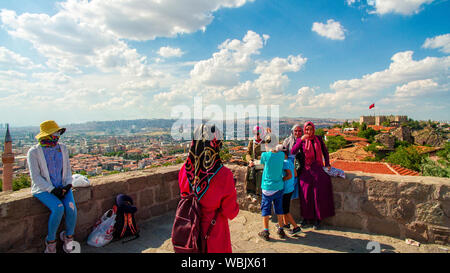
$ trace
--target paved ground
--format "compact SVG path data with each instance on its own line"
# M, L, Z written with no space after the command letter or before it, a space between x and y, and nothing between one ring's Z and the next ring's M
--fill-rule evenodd
M406 244L404 240L385 236L368 234L355 230L325 226L320 230L304 229L304 232L297 236L280 239L276 235L274 223L270 222L272 240L268 242L261 239L257 234L262 228L262 220L259 214L241 210L238 216L230 222L231 237L233 252L238 253L342 253L368 253L367 246L370 241L379 242L381 253L448 253L450 247L433 244L422 244L418 247ZM124 244L120 241L113 242L102 248L95 248L82 243L81 252L86 253L168 253L173 252L170 238L171 230L175 212L171 212L162 216L156 217L142 224L140 238Z

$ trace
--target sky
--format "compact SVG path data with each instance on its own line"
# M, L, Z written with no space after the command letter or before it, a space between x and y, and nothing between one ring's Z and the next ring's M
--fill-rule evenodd
M450 1L446 0L224 0L72 0L64 1L0 0L0 123L9 123L13 126L36 126L45 120L51 119L63 124L126 119L180 118L182 113L193 116L194 98L200 99L204 118L208 118L208 106L220 108L226 116L227 106L255 106L259 110L266 106L278 106L279 116L351 119L364 115L393 114L404 115L417 120L450 120L450 19Z

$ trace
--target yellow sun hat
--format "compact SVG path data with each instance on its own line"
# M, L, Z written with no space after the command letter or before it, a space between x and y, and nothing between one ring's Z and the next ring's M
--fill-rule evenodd
M34 137L39 140L39 139L43 137L48 136L56 132L60 131L60 134L63 134L65 132L66 128L60 128L55 121L51 120L49 120L42 122L40 125L40 133Z

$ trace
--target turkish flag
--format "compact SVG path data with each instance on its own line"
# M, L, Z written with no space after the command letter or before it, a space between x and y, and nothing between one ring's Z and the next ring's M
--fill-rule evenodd
M371 104L369 107L369 109L371 109L375 107L375 104Z

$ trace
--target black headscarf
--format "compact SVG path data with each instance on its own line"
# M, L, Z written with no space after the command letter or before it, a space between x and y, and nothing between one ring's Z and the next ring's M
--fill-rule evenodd
M199 199L204 195L209 187L210 181L223 165L219 153L222 146L222 141L223 137L218 128L214 125L203 124L194 129L194 138L191 144L188 157L185 163L185 169L191 188Z

